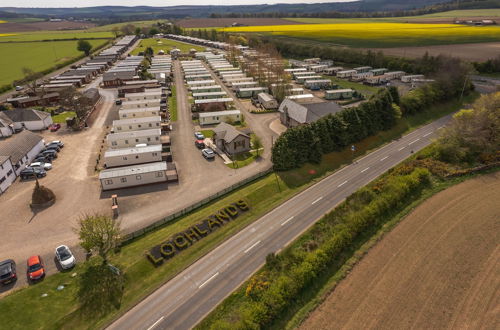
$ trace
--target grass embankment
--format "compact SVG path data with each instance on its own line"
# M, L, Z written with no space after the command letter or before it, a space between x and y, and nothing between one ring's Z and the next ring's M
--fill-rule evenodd
M171 49L176 48L180 49L182 53L189 53L190 49L195 49L198 51L204 51L205 47L189 44L177 41L168 39L155 39L149 38L151 39L145 39L141 41L137 48L132 51L132 55L136 55L140 52L143 52L149 47L153 48L154 54L158 54L159 51L162 50L166 53L165 54L169 53Z
M214 134L214 131L212 130L202 130L200 131L205 137L206 138L212 138Z
M319 165L306 165L297 170L281 173L278 178L281 189L279 194L275 175L269 175L230 194L208 206L189 214L166 226L141 238L122 248L118 254L112 257L112 263L121 267L126 277L125 291L120 310L113 311L101 318L88 318L78 312L78 276L72 278L71 273L58 273L33 286L19 290L0 300L0 318L4 327L12 329L24 329L36 324L40 328L74 328L78 329L102 327L107 322L186 268L190 264L210 251L224 240L254 221L296 193L304 189L325 175L352 161L349 149L343 152L325 155ZM184 251L158 268L154 268L144 256L144 251L165 240L175 233L187 228L228 203L241 198L248 200L251 210L213 233L199 242L195 243L195 247ZM361 156L370 150L387 142L433 119L440 117L460 108L460 103L449 103L431 108L426 112L404 119L394 129L364 140L358 144L355 156ZM80 264L74 271L80 274L84 272L87 264ZM61 291L55 290L61 283L67 287ZM42 293L48 293L48 297L41 297ZM465 101L470 102L473 98L472 96Z
M52 117L53 122L56 123L66 123L66 118L75 117L76 115L76 113L72 111L67 111L60 114L53 116Z
M310 24L266 26L237 27L225 28L220 30L229 33L257 33L311 40L355 47L370 47L377 48L411 46L420 46L486 42L497 41L500 37L500 26L487 26L479 27L450 24L434 24L371 22L369 23Z
M174 85L172 85L171 90L171 95L168 99L169 109L170 117L170 121L172 122L177 121L178 116L177 111L177 101L176 86Z

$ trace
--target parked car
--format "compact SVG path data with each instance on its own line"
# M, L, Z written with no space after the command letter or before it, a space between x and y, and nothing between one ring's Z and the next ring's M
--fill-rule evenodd
M60 151L60 147L58 145L54 144L49 144L51 145L46 145L44 149L41 151L52 150L56 150L54 151L58 152Z
M25 180L28 179L34 178L35 176L38 178L45 177L46 175L46 171L40 168L37 168L27 167L21 171L20 174L21 179Z
M4 285L5 285L17 280L16 265L15 261L11 259L8 259L1 262L0 263L0 282Z
M69 248L65 245L61 245L56 248L55 253L57 259L63 269L69 269L75 266L76 262L76 259Z
M205 149L206 147L206 146L203 140L196 140L195 142L195 146L199 149Z
M62 141L58 140L55 140L50 142L45 146L53 145L55 145L53 144L60 146L58 147L62 148L64 147L64 143Z
M215 153L212 149L206 148L202 150L202 154L205 159L214 159L215 157Z
M15 87L16 92L17 91L20 91L24 89L24 87L23 86L19 86L19 85Z
M45 271L43 262L41 257L39 256L32 256L28 259L27 264L27 273L28 279L32 281L42 279L45 275Z
M40 168L46 171L52 169L52 164L50 163L38 162L34 162L30 164L29 167L34 168Z
M59 130L61 127L62 126L58 123L53 124L49 125L49 127L48 127L51 132L55 132Z
M121 105L122 104L122 100L121 99L117 99L115 102L116 105Z
M205 136L200 132L195 132L194 135L197 140L204 140L205 138Z
M52 159L48 158L50 157L45 157L41 155L37 156L34 160L34 162L36 162L49 163L50 164Z
M57 151L52 149L53 150L44 150L38 155L47 156L50 158L54 159L58 157L57 155Z

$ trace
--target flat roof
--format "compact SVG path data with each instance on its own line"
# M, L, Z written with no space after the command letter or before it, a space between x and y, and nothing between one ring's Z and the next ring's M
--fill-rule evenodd
M122 102L122 106L124 105L139 104L144 104L153 103L151 104L158 103L158 105L161 101L161 98L159 97L156 99L137 100L129 101L124 101Z
M144 92L132 93L125 93L125 97L136 97L152 95L162 94L162 89L160 88L157 88L153 89L148 89L148 90Z
M141 112L158 111L159 113L160 109L160 106L156 106L154 107L147 107L139 108L125 109L121 109L120 108L119 113L128 113Z
M232 102L233 100L233 98L217 98L215 99L204 99L194 100L195 104L216 103L225 102Z
M205 84L210 82L210 83L214 84L215 82L215 80L199 80L197 81L191 81L187 82L188 85L192 85Z
M161 122L161 117L159 116L152 116L148 117L141 117L129 118L125 119L113 120L113 126L131 124L145 123L154 122Z
M320 79L316 80L306 80L305 82L306 84L315 83L324 83L326 82L331 83L331 80L327 79Z
M312 94L300 94L298 95L291 95L286 97L286 98L293 99L294 99L311 98L315 96Z
M252 87L248 88L240 88L239 91L253 91L262 90L266 90L266 88L264 87Z
M107 179L119 177L149 173L152 172L163 171L167 170L167 166L166 162L155 162L153 163L143 164L130 166L120 167L113 169L108 169L101 171L99 175L99 179Z
M111 140L115 141L124 138L140 137L149 136L161 136L161 131L160 127L155 129L151 129L135 131L122 132L109 134L107 136L107 140Z
M125 148L117 149L111 149L105 152L104 158L105 157L114 157L126 155L137 154L151 152L161 152L162 150L162 145L158 144L156 145L150 145L142 147Z
M200 118L205 117L217 116L230 115L234 115L241 114L240 110L227 110L225 111L207 112L200 112L199 115Z
M326 93L337 93L341 92L340 93L348 92L352 92L355 90L349 89L337 89L333 90L327 90Z

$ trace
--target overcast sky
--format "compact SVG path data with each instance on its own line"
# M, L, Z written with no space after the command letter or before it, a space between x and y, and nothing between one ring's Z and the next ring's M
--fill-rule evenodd
M58 7L84 7L110 5L123 6L164 6L187 5L228 5L257 4L290 3L313 3L336 2L347 2L355 0L286 0L282 1L256 0L227 0L223 1L219 0L198 0L194 1L186 0L131 0L16 0L14 1L0 0L0 7L6 6L19 7L43 7L47 8Z

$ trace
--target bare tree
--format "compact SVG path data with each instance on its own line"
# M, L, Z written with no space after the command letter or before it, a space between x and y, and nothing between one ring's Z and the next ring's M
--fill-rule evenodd
M30 68L26 67L21 68L23 74L23 78L21 82L27 86L29 90L33 95L37 95L37 87L41 79L43 78L43 74L39 72L36 72Z
M121 237L120 223L108 216L97 214L93 215L86 215L78 220L79 227L75 230L79 237L81 246L88 252L96 252L103 260L103 264L108 264L108 256L109 252L116 248L119 244Z

